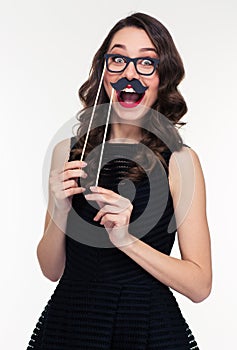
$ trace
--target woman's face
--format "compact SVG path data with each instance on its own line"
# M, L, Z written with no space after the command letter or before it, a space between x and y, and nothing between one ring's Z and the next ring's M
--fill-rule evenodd
M144 115L144 111L151 107L158 98L159 79L157 69L152 74L147 76L139 73L136 71L134 63L130 62L124 71L119 73L113 73L105 69L104 80L104 87L109 98L110 98L112 91L111 83L115 83L122 78L126 78L130 81L134 79L138 80L146 89L144 93L138 99L136 94L132 94L133 90L129 84L127 85L126 93L121 94L121 91L114 91L113 100L114 104L113 105L120 118L130 120L136 119ZM146 32L142 29L134 27L126 27L116 32L112 40L109 48L107 54L114 54L131 58L146 57L157 59L158 55L154 46ZM140 66L141 69L151 69L146 66L150 64L149 60L143 60ZM115 64L119 64L124 61L116 57L112 60L116 60ZM138 65L139 72L140 72L139 66Z

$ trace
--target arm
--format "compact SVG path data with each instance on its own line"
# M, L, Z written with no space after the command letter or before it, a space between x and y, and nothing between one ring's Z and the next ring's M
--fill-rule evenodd
M184 147L180 152L174 152L170 158L169 171L169 181L174 207L177 226L179 244L181 255L181 259L174 258L158 251L128 232L129 222L132 209L131 203L125 198L112 191L99 187L95 188L91 187L92 194L84 196L89 200L95 200L99 203L101 208L94 219L104 225L108 233L112 243L136 262L143 268L161 282L186 296L194 302L200 302L208 296L211 290L212 273L211 262L211 251L210 238L206 214L206 199L204 178L198 157L195 152L190 149ZM101 203L105 203L104 207Z
M118 247L120 249L161 282L188 297L194 302L200 302L208 296L211 290L212 273L211 262L211 253L210 238L206 214L206 200L204 179L200 163L198 157L194 151L185 147L182 151L173 153L170 159L169 172L169 181L174 204L177 227L179 246L181 254L181 259L168 256L156 250L140 240L134 240L132 235L129 245ZM190 175L194 179L193 186L190 180Z
M40 241L37 247L37 255L40 267L45 277L55 282L60 278L63 272L65 264L65 231L59 227L66 227L67 215L60 215L60 213L56 212L51 215L48 209L46 213L44 232L43 236ZM60 219L60 224L58 223Z
M84 170L79 170L83 165L78 161L68 162L70 147L70 139L66 139L57 144L54 149L52 156L51 167L49 182L49 195L48 206L45 220L44 233L37 247L37 256L42 271L45 276L52 281L57 281L62 275L65 265L65 233L68 215L71 205L71 199L73 194L84 192L82 188L78 186L76 181L71 178L85 175Z

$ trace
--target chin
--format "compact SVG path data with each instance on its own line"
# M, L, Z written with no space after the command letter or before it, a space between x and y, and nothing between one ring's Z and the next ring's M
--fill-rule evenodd
M150 107L148 107L144 104L140 103L140 104L134 107L130 108L124 107L120 102L116 101L114 102L113 103L112 110L115 112L113 120L119 121L134 122L141 120L146 114L150 109Z

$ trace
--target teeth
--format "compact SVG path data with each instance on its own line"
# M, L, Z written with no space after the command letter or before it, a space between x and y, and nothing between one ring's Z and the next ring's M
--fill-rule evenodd
M132 87L130 88L125 88L122 90L120 91L132 93L136 93L136 92Z

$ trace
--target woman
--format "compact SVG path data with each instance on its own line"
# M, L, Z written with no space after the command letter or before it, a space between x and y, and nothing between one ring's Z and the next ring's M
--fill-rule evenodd
M209 229L206 216L204 179L198 156L191 148L184 145L176 127L187 109L185 102L177 88L184 75L183 64L171 37L166 28L156 19L141 13L136 13L116 23L94 57L89 78L78 91L85 108L79 114L80 125L76 136L61 142L54 148L50 177L49 205L46 215L44 235L38 245L37 254L42 271L49 280L60 281L39 320L29 343L28 349L156 349L199 349L170 289L176 290L195 302L203 301L210 294L212 277ZM172 258L170 254L177 233L182 259Z

